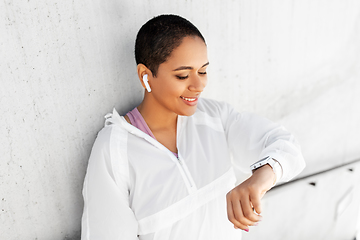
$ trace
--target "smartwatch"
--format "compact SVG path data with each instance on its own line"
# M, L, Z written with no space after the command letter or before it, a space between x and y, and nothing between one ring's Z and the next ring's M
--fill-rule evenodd
M257 169L267 164L272 168L276 176L276 180L275 180L274 184L279 181L282 176L282 169L280 164L274 159L269 156L266 157L258 161L250 166L251 171L253 172Z

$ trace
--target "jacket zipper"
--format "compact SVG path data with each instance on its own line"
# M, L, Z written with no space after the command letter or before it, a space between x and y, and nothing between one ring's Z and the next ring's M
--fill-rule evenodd
M178 157L178 161L181 167L181 168L185 175L187 180L190 187L191 188L194 186L192 185L190 175L189 177L188 173L184 167L184 163L183 162L180 158L181 157Z
M178 137L180 134L180 127L182 124L182 120L183 120L179 115L177 121L176 138L176 146L178 150L178 152L177 159L180 165L181 170L185 176L186 179L189 186L190 187L189 191L190 193L192 189L193 191L193 185L191 179L192 179L189 172L188 173L187 168L184 167L184 162L181 160L179 152L180 152L179 149L178 145L179 141ZM172 152L171 154L174 156L174 155Z
M155 139L154 139L145 133L138 129L132 126L134 129L128 131L143 138L154 145L154 146L158 146L158 148L162 149L167 152L170 156L172 158L176 160L174 161L179 163L180 173L183 175L185 175L185 179L184 180L189 187L190 188L189 191L190 193L193 189L193 185L191 181L191 177L189 175L188 171L185 169L184 164L181 160L179 156L177 157L168 149L160 143ZM177 131L179 131L179 124L178 122L178 127ZM126 124L128 124L125 119L122 120L126 122ZM176 142L178 143L178 138ZM178 135L177 133L177 135L176 138Z

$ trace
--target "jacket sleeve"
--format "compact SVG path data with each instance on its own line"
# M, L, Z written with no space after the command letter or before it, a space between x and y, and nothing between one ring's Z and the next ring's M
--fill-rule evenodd
M277 160L282 168L282 178L276 181L285 182L290 180L301 172L305 166L305 162L302 155L300 147L294 136L287 131L284 127L265 118L249 113L238 113L233 107L226 103L222 103L221 110L221 116L230 151L231 151L233 164L235 171L247 174L251 174L250 165L263 158L269 156Z
M83 188L84 206L82 221L82 231L81 240L131 240L138 239L137 234L138 224L133 212L129 206L129 174L126 156L120 155L123 153L121 148L126 149L126 135L121 137L121 130L109 126L102 129L99 133L92 150L85 179Z

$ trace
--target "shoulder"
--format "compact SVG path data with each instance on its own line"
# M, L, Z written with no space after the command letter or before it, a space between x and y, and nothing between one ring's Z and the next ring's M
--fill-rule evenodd
M221 102L216 100L204 98L200 98L198 103L197 112L202 112L212 117L218 117L222 115L224 111L228 111L227 110L232 107L227 103L225 102Z
M124 119L118 119L121 117L116 113L114 112L113 114L109 114L105 116L106 120L105 121L105 125L98 133L95 140L92 151L102 152L107 155L108 154L113 150L119 146L126 144L128 132L123 126L124 125L120 122L122 121L126 122L126 120Z
M194 115L190 118L193 123L198 125L207 126L215 130L223 132L224 130L224 126L225 126L229 116L229 104L210 99L202 98L200 98L198 104L197 109Z
M121 178L127 179L128 175L127 148L127 143L128 133L124 127L120 124L115 122L110 122L108 118L105 125L98 133L96 139L92 148L88 165L87 174L92 177L97 176L97 177L109 175L115 182L119 182Z
M210 99L202 98L199 99L198 108L196 112L194 117L200 116L204 116L204 115L209 117L221 119L222 124L226 126L233 123L242 124L247 124L258 121L262 118L253 113L246 111L238 111L230 104L226 102L218 101Z
M108 142L114 140L119 136L125 136L127 132L123 127L121 124L113 123L109 124L107 124L98 132L96 140L100 140L103 142Z
M235 118L236 119L242 118L250 113L244 112L238 112L233 106L226 102L213 100L211 99L201 98L203 99L199 99L198 107L197 112L201 112L212 117L221 118L223 122L224 121Z

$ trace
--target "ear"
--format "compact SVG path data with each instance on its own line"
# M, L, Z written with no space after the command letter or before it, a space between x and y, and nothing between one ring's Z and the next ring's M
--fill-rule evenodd
M148 74L148 83L150 86L150 82L152 79L153 78L151 70L147 68L144 64L139 64L138 63L137 68L138 77L143 87L146 88L146 86L143 80L144 75Z

